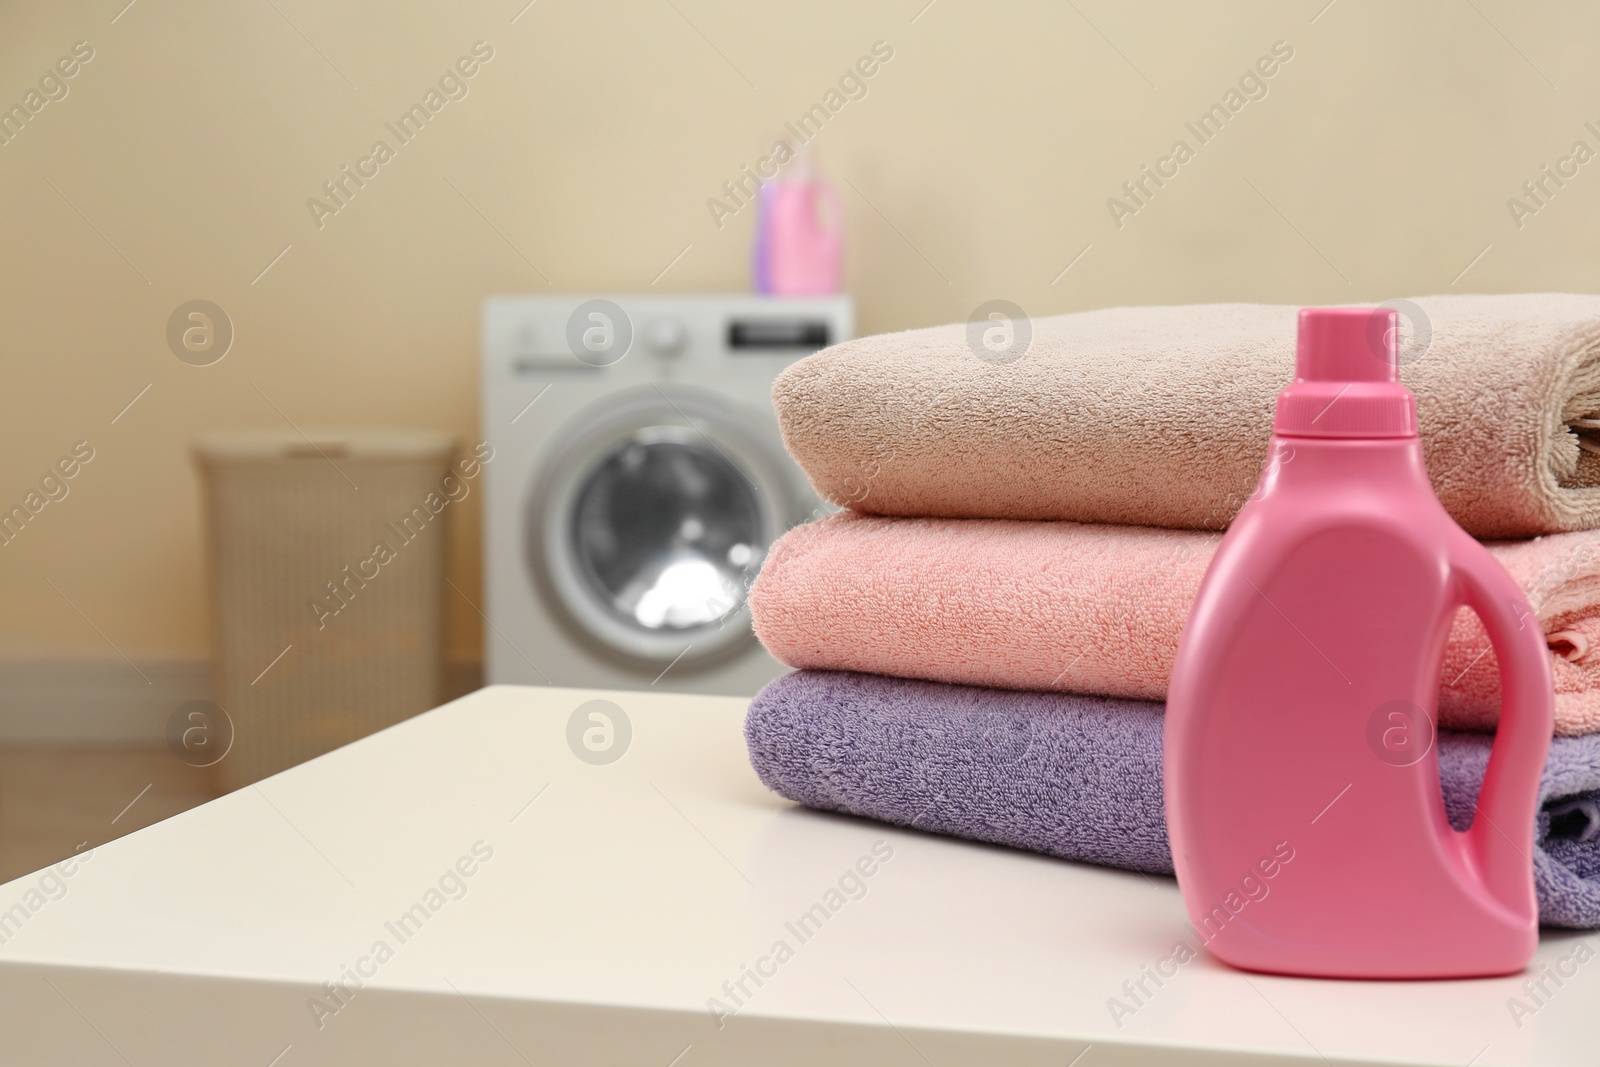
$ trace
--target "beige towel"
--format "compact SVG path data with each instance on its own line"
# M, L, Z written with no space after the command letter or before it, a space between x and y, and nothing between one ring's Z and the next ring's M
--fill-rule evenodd
M1269 305L1203 305L1112 309L1032 320L1029 347L1011 363L976 358L965 323L864 338L831 347L794 364L779 377L772 392L786 443L823 497L840 505L879 515L1047 519L1205 529L1222 529L1253 490L1266 453L1276 392L1292 379L1297 307ZM1401 372L1415 394L1429 471L1441 501L1468 532L1480 537L1507 538L1600 527L1600 455L1580 445L1580 434L1600 434L1583 420L1600 414L1600 295L1529 294L1418 297L1432 340Z

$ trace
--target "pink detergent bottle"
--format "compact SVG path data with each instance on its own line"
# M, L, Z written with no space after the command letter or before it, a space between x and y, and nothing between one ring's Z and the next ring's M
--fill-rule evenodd
M757 241L755 251L755 282L758 293L782 296L822 296L840 291L842 251L842 206L836 189L819 175L803 149L781 175L761 186Z
M1256 493L1234 520L1209 568L1183 634L1172 678L1165 727L1166 814L1179 884L1196 933L1217 957L1239 968L1288 974L1358 978L1439 978L1506 974L1524 967L1537 945L1537 915L1531 857L1538 784L1553 728L1553 685L1544 635L1517 584L1439 505L1425 469L1412 394L1397 382L1395 314L1387 309L1319 308L1300 312L1296 377L1279 395L1270 454ZM1498 659L1503 697L1498 731L1470 830L1458 832L1446 822L1433 739L1444 644L1453 615L1465 605L1482 619Z

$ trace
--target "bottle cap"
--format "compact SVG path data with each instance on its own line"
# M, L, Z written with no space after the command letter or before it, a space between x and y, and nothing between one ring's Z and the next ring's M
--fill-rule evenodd
M1398 316L1394 310L1386 308L1306 308L1299 312L1296 370L1297 379L1311 381L1365 381L1394 382L1398 380L1397 347Z
M1417 436L1415 398L1398 380L1398 315L1392 308L1303 308L1299 314L1295 380L1279 394L1274 429L1280 435L1321 437L1376 438Z

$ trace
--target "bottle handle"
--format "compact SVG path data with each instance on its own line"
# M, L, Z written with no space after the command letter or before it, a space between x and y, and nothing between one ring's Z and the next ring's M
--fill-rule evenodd
M1489 892L1521 915L1536 910L1530 871L1539 785L1554 728L1554 686L1547 642L1541 625L1519 586L1496 560L1463 533L1450 558L1464 604L1474 610L1487 631L1498 660L1502 695L1499 723L1467 840Z

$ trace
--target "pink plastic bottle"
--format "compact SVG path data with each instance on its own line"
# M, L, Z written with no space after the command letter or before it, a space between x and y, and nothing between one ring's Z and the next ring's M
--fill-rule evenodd
M1553 728L1553 688L1545 637L1517 584L1443 509L1430 486L1417 432L1414 396L1397 381L1394 312L1382 309L1320 308L1300 312L1296 380L1279 394L1270 455L1256 493L1235 519L1210 566L1184 631L1171 682L1165 732L1166 811L1178 879L1194 929L1215 955L1238 968L1290 974L1360 978L1433 978L1505 974L1523 968L1537 945L1537 916L1531 860L1537 788ZM1471 829L1457 833L1445 819L1433 740L1443 649L1452 617L1465 604L1482 618L1498 658L1503 697L1499 727Z
M755 282L758 292L784 296L818 296L838 293L840 286L842 251L842 205L834 187L817 174L808 156L802 152L775 180L762 184L755 259Z

